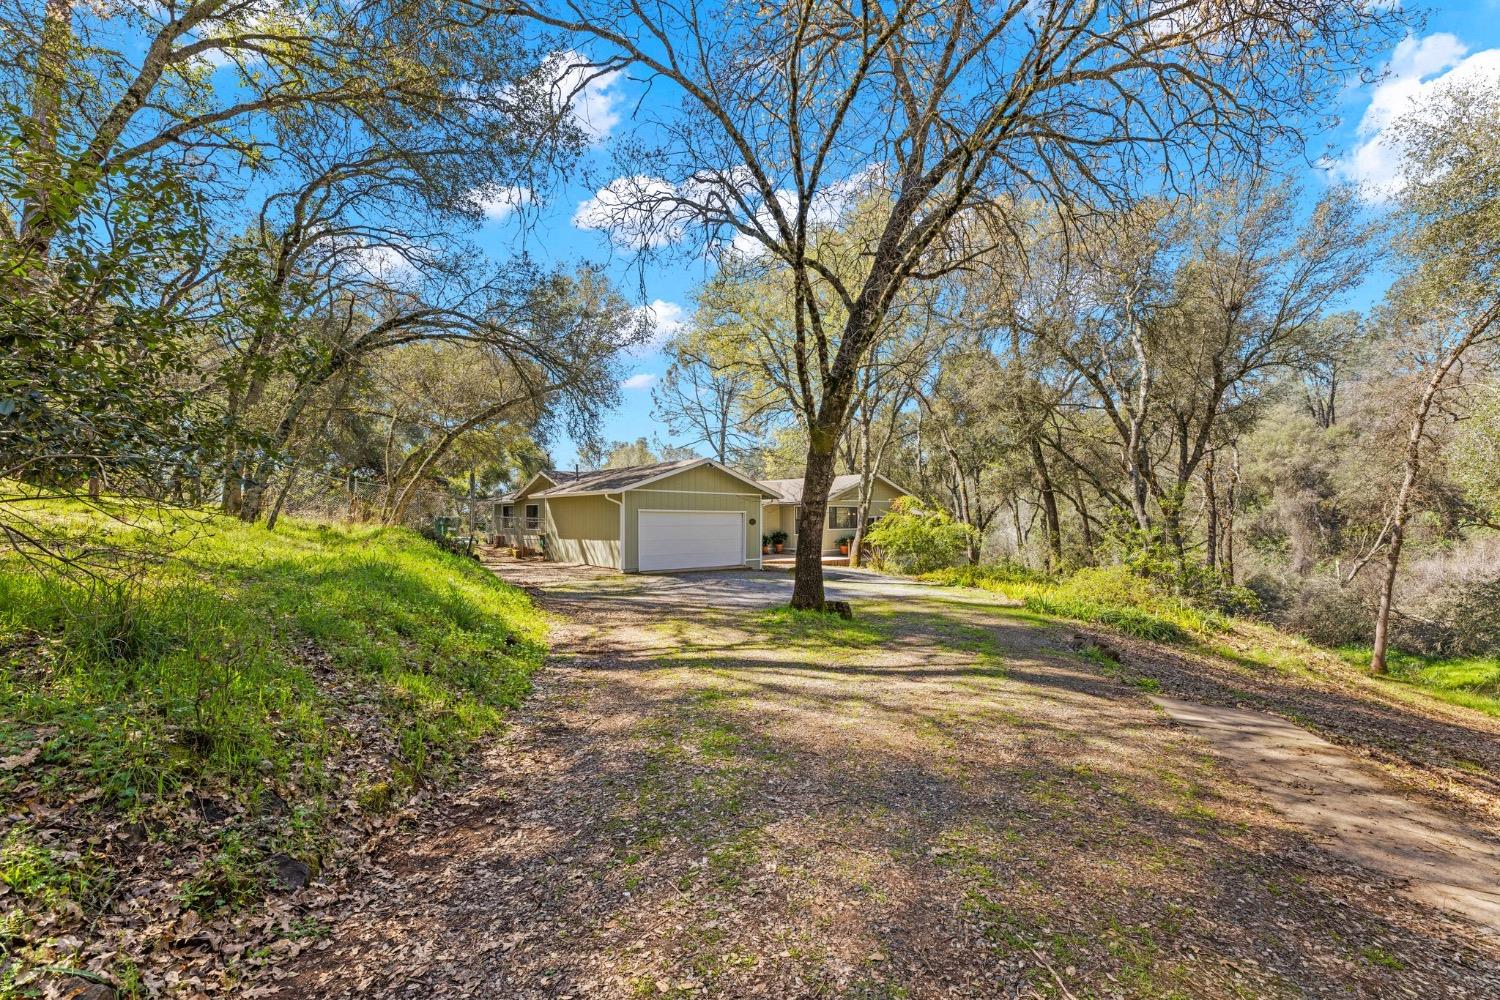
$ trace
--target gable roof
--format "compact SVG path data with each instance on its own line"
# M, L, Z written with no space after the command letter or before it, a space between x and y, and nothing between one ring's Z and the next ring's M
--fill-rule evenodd
M790 479L764 480L764 484L779 494L781 502L797 504L801 504L804 482L802 478ZM838 498L858 487L861 477L857 474L837 475L831 484L828 497L830 501ZM908 491L884 475L876 473L875 477L903 495L907 495Z
M573 481L582 474L575 471L568 471L553 469L544 469L537 472L519 487L493 498L499 502L512 502L528 491L539 479L546 479L552 486Z
M708 458L696 458L631 467L600 470L580 475L574 479L543 491L536 495L547 498L570 496L581 496L624 492L641 487L684 471L704 465L709 465L743 482L765 496L773 499L778 495L761 483L727 466Z

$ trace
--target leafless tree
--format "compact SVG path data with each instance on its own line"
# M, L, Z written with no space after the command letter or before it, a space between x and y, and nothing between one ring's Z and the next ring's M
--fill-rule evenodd
M902 287L969 259L965 222L999 197L1024 195L1071 208L1125 197L1136 188L1188 187L1194 179L1296 142L1307 115L1361 61L1367 43L1403 18L1388 5L1352 0L1139 3L1134 0L1015 0L996 4L924 3L643 4L635 0L524 0L506 9L594 46L598 72L630 67L682 97L650 123L650 141L628 150L629 173L603 188L590 210L598 223L643 246L679 243L699 230L726 253L773 258L791 269L794 359L808 420L808 445L793 606L820 609L824 602L817 538L862 362ZM855 206L876 206L864 238L851 247L861 266L835 259L816 242L817 229Z

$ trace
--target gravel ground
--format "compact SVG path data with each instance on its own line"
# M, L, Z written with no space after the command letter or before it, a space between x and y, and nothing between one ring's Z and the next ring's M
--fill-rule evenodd
M1400 885L1323 848L1290 825L1199 735L1171 724L1122 670L1078 654L1076 630L1044 627L980 601L927 600L924 591L861 594L854 624L819 626L762 609L774 601L718 600L713 577L629 578L538 563L495 562L497 573L530 589L556 618L554 658L507 737L486 749L464 786L432 803L365 864L330 876L308 895L308 914L327 917L324 937L278 968L280 995L298 997L1388 997L1500 997L1500 943L1477 927L1402 895ZM1150 667L1168 685L1188 661Z

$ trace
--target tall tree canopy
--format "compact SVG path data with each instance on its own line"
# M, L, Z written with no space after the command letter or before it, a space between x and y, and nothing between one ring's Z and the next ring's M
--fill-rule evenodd
M523 0L516 12L593 47L599 69L632 67L675 89L681 103L651 117L642 140L623 151L624 174L600 190L588 215L638 247L682 244L695 232L723 253L781 263L790 270L794 362L799 388L811 399L794 605L822 607L822 580L816 545L840 439L849 416L861 364L904 285L965 262L995 228L980 225L998 199L1025 194L1071 213L1099 203L1125 200L1141 186L1190 189L1194 180L1297 142L1308 115L1359 63L1371 38L1400 19L1387 5L1341 0L1292 5L1276 0L1241 3L1032 2L748 5L699 2L644 7L628 0L582 0L553 4ZM872 202L858 241L818 241L817 230Z

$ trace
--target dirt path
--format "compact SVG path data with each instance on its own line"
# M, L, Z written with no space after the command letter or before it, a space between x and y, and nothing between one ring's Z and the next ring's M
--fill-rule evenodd
M1395 793L1389 781L1335 745L1276 716L1158 696L1151 699L1175 721L1200 732L1234 765L1239 776L1256 786L1277 811L1318 839L1329 852L1407 883L1404 892L1419 900L1460 913L1500 936L1500 845L1492 838L1480 838L1467 823Z
M547 565L499 564L497 572L533 590L557 619L554 658L508 737L485 752L469 783L392 840L373 863L326 883L328 937L285 966L284 997L1125 997L1500 997L1500 947L1469 924L1401 893L1401 882L1322 849L1279 814L1195 733L1174 726L1138 692L1066 648L1067 636L997 609L909 597L860 603L855 623L818 623L745 604L714 611L714 580L695 587L569 571Z

